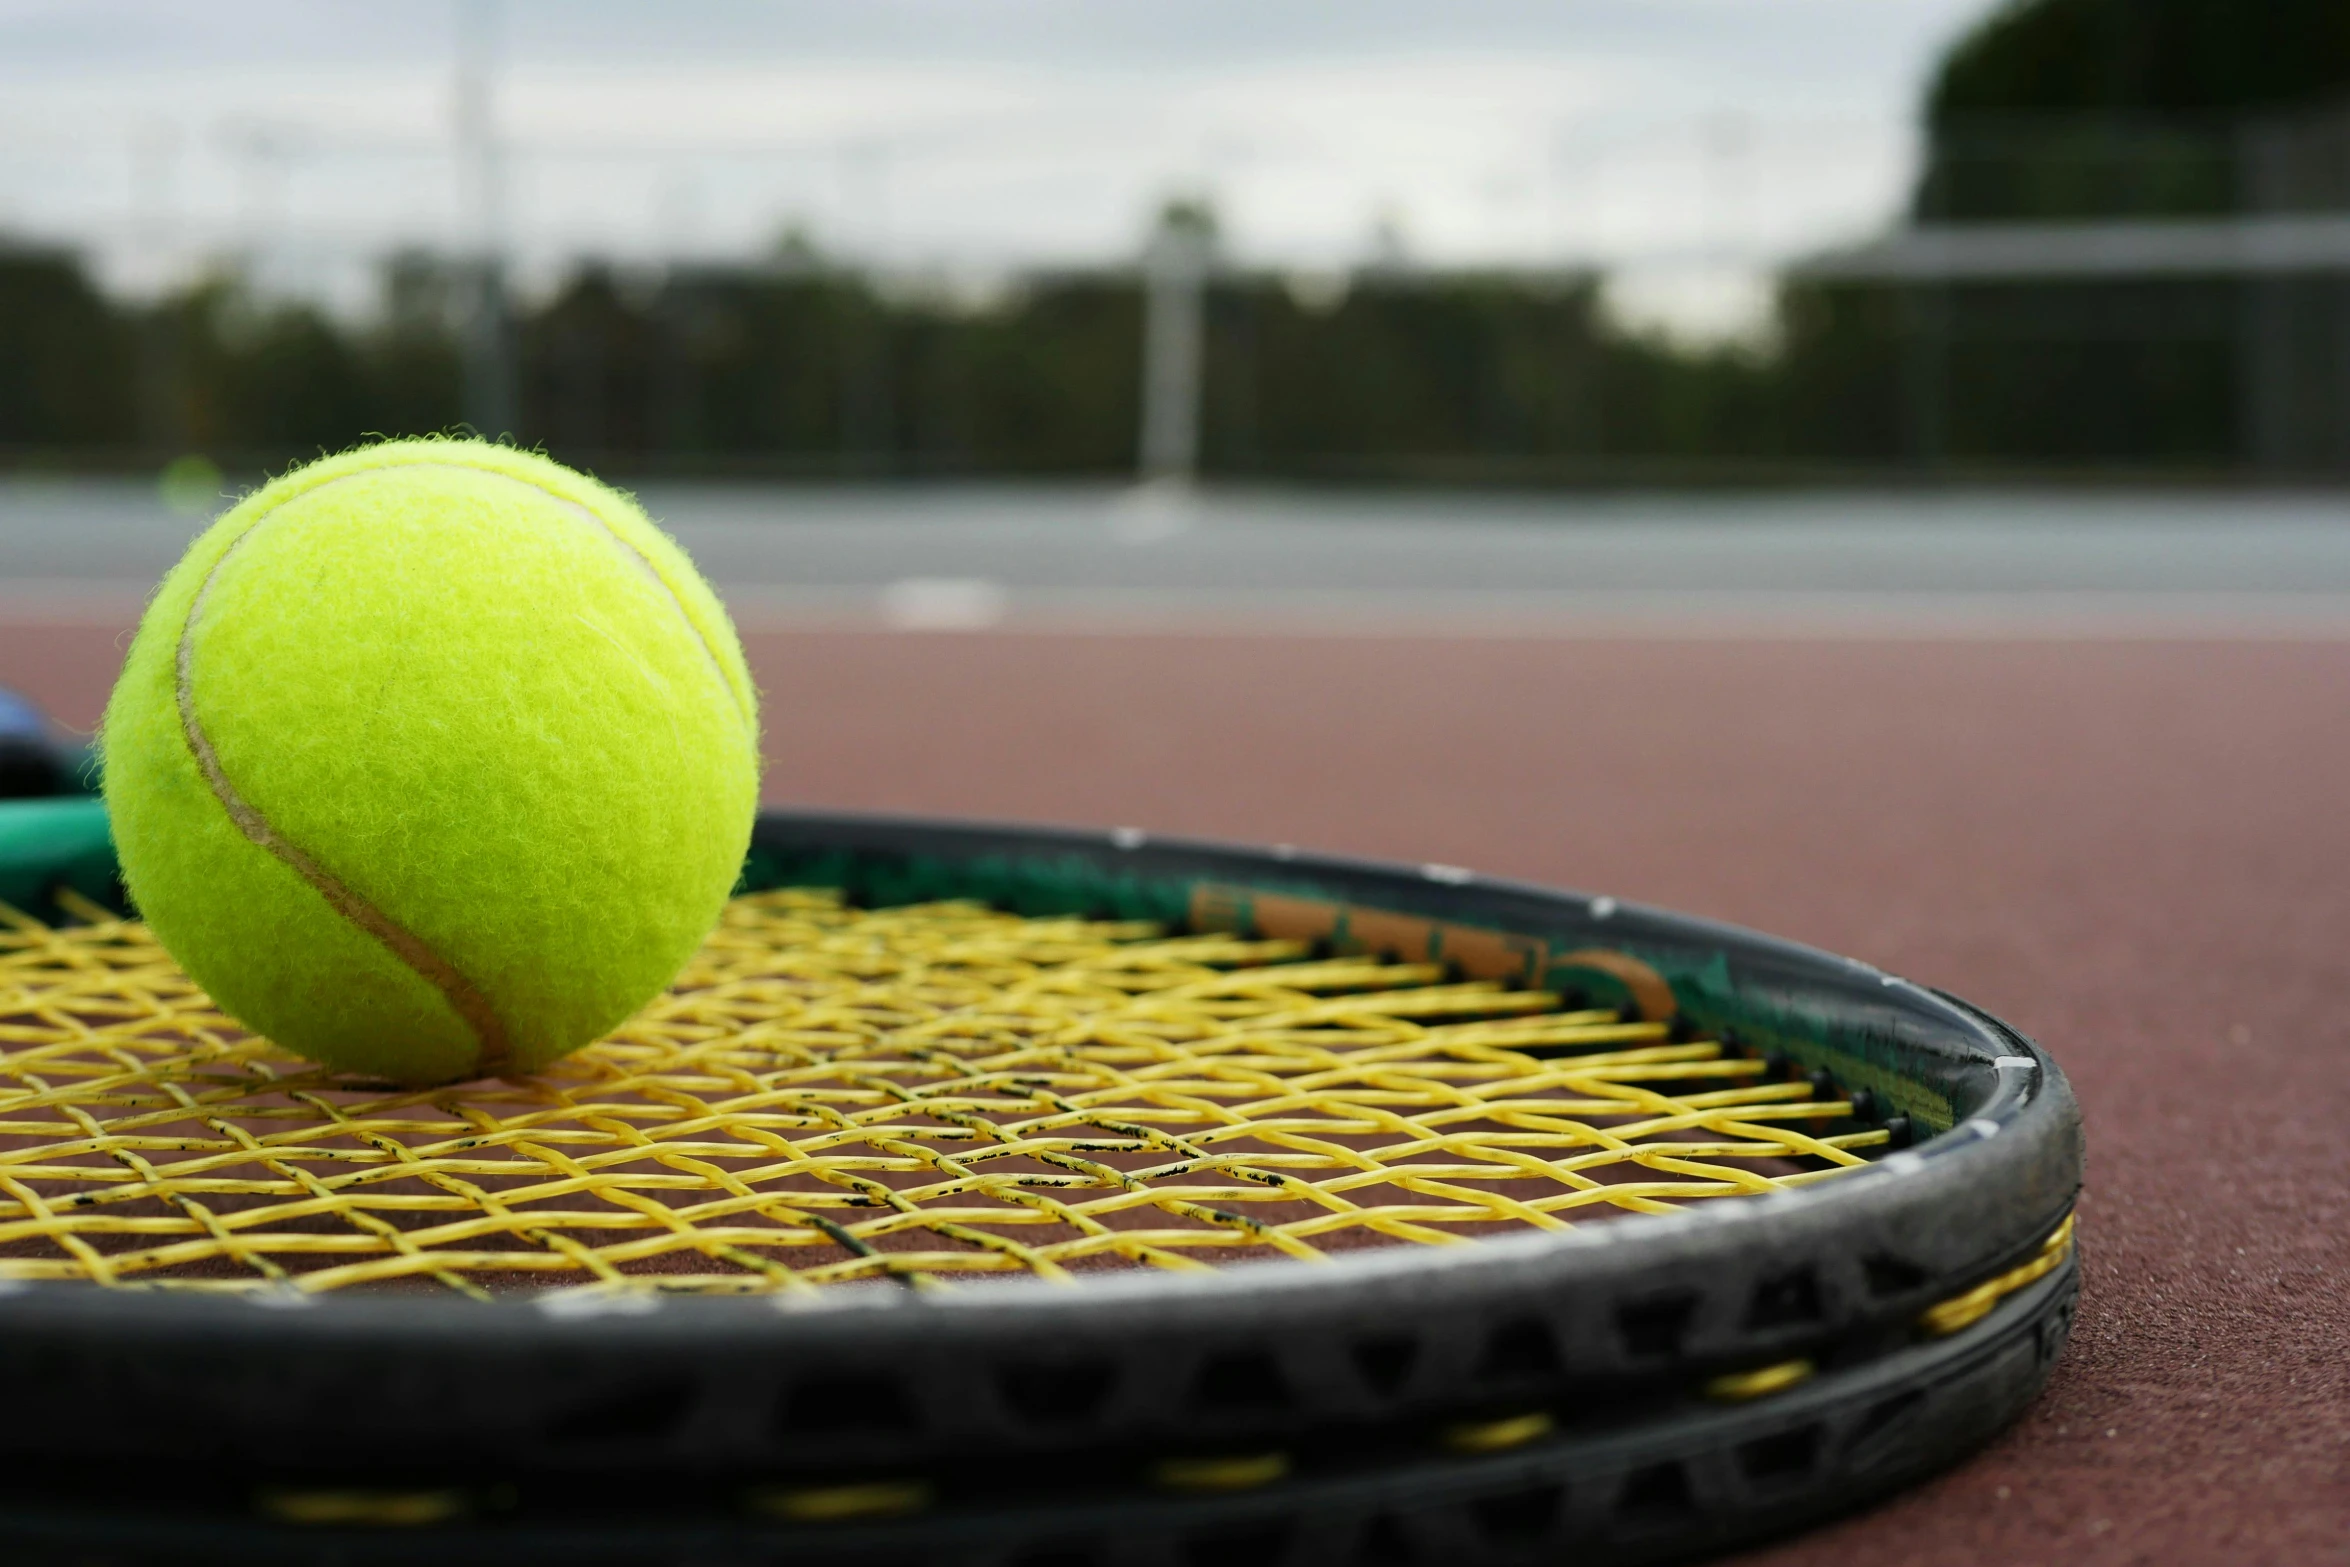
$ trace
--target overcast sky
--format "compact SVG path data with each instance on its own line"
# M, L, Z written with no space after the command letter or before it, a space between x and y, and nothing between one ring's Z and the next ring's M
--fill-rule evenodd
M1986 0L642 0L492 0L497 125L506 149L502 232L527 270L545 279L583 252L635 261L752 256L792 228L845 255L977 278L1030 265L1089 264L1131 256L1155 206L1178 193L1212 199L1236 260L1291 269L1339 269L1385 251L1432 264L1614 264L1626 310L1701 331L1739 324L1770 261L1891 222L1910 173L1917 92L1938 51L1986 8ZM0 228L88 245L118 285L149 288L225 254L242 254L269 283L362 303L371 259L397 243L453 244L465 233L450 147L460 0L209 0L0 0Z

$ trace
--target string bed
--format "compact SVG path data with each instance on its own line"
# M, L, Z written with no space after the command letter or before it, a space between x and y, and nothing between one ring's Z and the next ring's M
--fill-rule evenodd
M13 914L0 934L0 1279L81 1280L114 1287L313 1292L353 1289L803 1292L858 1282L941 1288L1007 1274L1067 1283L1103 1269L1204 1269L1273 1257L1320 1263L1362 1246L1464 1243L1831 1179L1889 1134L1851 1128L1850 1106L1711 1041L1420 964L1317 954L1300 944L1068 918L1023 918L960 902L859 911L827 891L792 889L740 897L674 988L624 1028L537 1076L415 1091L327 1074L240 1030L178 969L142 926L77 903L78 924L54 929Z

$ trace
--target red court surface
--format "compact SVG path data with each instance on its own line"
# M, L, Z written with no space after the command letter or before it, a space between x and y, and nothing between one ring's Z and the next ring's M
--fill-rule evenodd
M827 806L1110 824L1462 865L1720 916L1843 951L1979 1001L2045 1043L2074 1078L2089 1119L2084 1298L2071 1350L2028 1419L1965 1467L1874 1510L1746 1558L1772 1564L2343 1562L2350 1556L2350 931L2350 642L1908 642L925 635L831 631L756 634L750 650L767 698L771 799ZM0 627L0 676L82 726L95 720L118 655L114 630Z

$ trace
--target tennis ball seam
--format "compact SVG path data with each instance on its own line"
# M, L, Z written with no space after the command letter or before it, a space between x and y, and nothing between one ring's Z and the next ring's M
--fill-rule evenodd
M710 672L747 731L751 721L741 696L727 675L721 659L674 586L650 558L586 505L515 476L468 465L435 462L406 465L420 467L437 467L494 477L537 491L582 520L657 588L690 632Z
M175 651L175 698L183 736L210 789L240 834L291 868L341 916L371 936L439 992L476 1036L475 1070L491 1075L503 1069L512 1049L504 1024L485 994L431 946L386 915L281 833L235 789L195 711L192 663L195 630L214 582L223 566L277 508L271 508L240 533L209 569L192 600Z
M174 651L174 694L183 737L209 789L241 835L291 868L342 917L367 934L440 993L476 1038L475 1073L494 1076L508 1066L512 1049L509 1032L487 995L450 961L365 898L283 834L236 789L195 712L192 662L195 632L215 580L235 552L286 505L338 484L385 471L371 468L302 487L251 519L207 570L191 602ZM675 588L644 553L585 505L528 480L476 465L426 460L398 466L439 469L500 480L536 492L582 522L655 584L701 650L710 673L749 734L751 720L717 653Z

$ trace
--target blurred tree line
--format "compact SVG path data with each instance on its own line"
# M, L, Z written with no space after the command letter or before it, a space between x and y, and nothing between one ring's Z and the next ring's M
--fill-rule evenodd
M1919 218L1951 221L2108 216L2173 217L2339 205L2344 193L2339 113L2310 115L2350 93L2350 4L2329 0L2034 0L2002 7L1952 47L1927 91L1928 159L1914 202Z
M518 439L616 469L825 474L1121 474L1134 468L1139 411L1141 282L1129 273L1043 275L983 293L894 288L799 255L771 268L681 269L641 276L590 265L513 320ZM1737 347L1689 349L1611 326L1589 276L1366 274L1300 280L1269 274L1219 277L1207 299L1203 464L1211 474L1535 478L1606 465L1766 460L1787 450L1767 356ZM22 459L140 460L184 450L273 463L367 436L456 428L464 408L457 277L426 257L404 257L387 268L384 308L356 325L298 303L264 302L226 278L145 307L102 297L69 255L0 252L0 447Z
M1775 345L1688 347L1611 324L1591 277L1370 272L1348 277L1221 276L1207 293L1202 466L1210 476L1513 483L1749 479L1900 469L1919 458L1907 411L1918 304L1900 289L1799 284L1782 289ZM1039 276L993 294L892 293L859 274L816 267L676 271L642 278L591 265L513 321L518 439L610 471L812 476L1121 475L1134 470L1139 412L1141 283L1118 273ZM385 308L356 324L216 280L151 306L110 302L67 255L0 252L0 460L134 466L193 450L235 466L274 465L368 437L459 428L465 404L454 278L422 257L390 267ZM1961 290L1950 300L1952 447L1998 465L2225 466L2234 452L2226 323L2182 315L2175 284L2054 292L2030 312L2025 290ZM2083 372L2107 390L2083 401Z
M1932 284L1790 277L1762 344L1690 347L1613 322L1591 275L1433 273L1371 268L1343 277L1220 273L1207 289L1202 468L1214 476L1532 482L1943 470L2350 471L2350 284L2340 275ZM988 293L914 289L826 265L803 245L764 266L635 274L590 265L512 319L517 439L608 470L877 475L1124 475L1137 461L1141 279L1117 272L1036 276ZM2350 209L2350 2L2322 0L2017 0L1954 45L1926 94L1927 148L1912 206L1920 223L2053 222ZM366 437L454 428L462 416L461 279L428 256L387 266L383 308L362 325L254 295L226 276L151 305L106 299L69 255L0 250L0 451L20 461L142 461L199 450L234 464L277 463Z
M1844 413L1826 423L1851 441L1892 424L1919 464L1963 469L1987 465L2239 468L2288 478L2350 474L2350 283L2340 272L1942 282L1811 282L1785 298L1790 367L1808 363L1838 387ZM1911 204L1914 222L1933 225L2172 221L2350 211L2350 5L2341 0L2018 0L2000 7L1948 51L1925 93L1926 150Z

